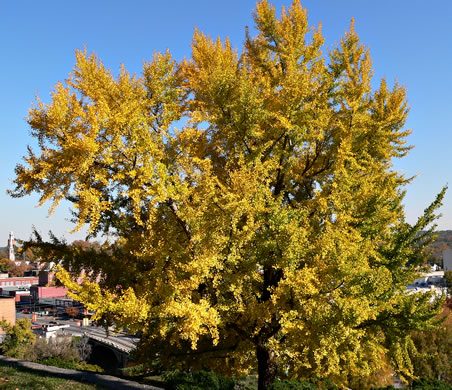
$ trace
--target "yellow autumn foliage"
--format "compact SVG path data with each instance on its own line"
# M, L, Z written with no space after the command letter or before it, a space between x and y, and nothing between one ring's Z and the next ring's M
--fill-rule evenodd
M410 377L409 330L428 327L440 304L421 294L408 295L405 287L416 275L415 266L421 262L429 235L418 233L433 221L444 191L414 226L406 224L401 203L407 179L393 169L392 159L407 154L405 123L408 111L404 88L396 83L391 89L385 79L376 90L372 90L372 64L368 49L360 43L353 24L339 43L326 54L321 29L309 27L306 10L296 1L278 17L274 8L265 0L259 2L254 14L257 36L247 33L243 49L234 49L228 40L214 40L195 30L191 57L177 63L169 52L156 54L144 64L141 76L130 75L123 66L115 77L95 55L77 50L75 68L65 83L57 83L49 104L38 100L27 118L40 149L38 155L30 149L23 165L17 165L13 197L39 192L41 204L50 200L52 210L63 197L73 202L77 230L87 223L91 236L106 234L112 238L98 251L87 255L55 241L46 254L63 260L58 277L98 318L107 318L141 335L139 357L149 361L157 355L163 364L170 362L192 367L211 367L228 372L258 372L260 389L266 388L277 373L277 367L284 368L291 378L315 374L345 386L351 378L365 378L390 365L401 374ZM73 278L81 269L93 277L78 285Z

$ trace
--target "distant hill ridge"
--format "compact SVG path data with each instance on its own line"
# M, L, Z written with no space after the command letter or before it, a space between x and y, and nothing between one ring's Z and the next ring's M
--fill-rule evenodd
M441 264L442 260L442 251L447 250L452 250L452 230L442 230L438 232L438 238L429 246L432 250L430 262ZM8 246L0 247L0 258L7 257L8 252L8 248Z
M430 245L431 251L432 249L430 262L438 263L438 264L442 265L442 252L445 250L452 250L452 230L443 230L438 232L438 236L436 240Z

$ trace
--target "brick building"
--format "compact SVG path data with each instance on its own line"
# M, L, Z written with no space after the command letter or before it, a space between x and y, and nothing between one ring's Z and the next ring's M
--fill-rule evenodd
M13 327L15 325L16 315L15 305L15 301L14 297L0 297L0 319L4 319L10 323Z
M31 277L18 277L0 278L0 288L9 287L29 287L33 285L38 285L39 283L39 277L33 276Z
M0 297L0 319L3 319L7 321L10 325L14 326L16 322L16 318L15 299L14 297ZM4 337L6 333L4 330L0 328L0 341L3 341Z
M45 298L62 298L66 296L68 289L63 287L54 287L36 286L32 286L30 289L30 294L32 298L32 300L36 302L40 300L38 299Z
M0 296L3 297L11 297L15 298L15 303L22 302L30 302L31 298L29 289L20 289L12 287L10 288L0 288Z

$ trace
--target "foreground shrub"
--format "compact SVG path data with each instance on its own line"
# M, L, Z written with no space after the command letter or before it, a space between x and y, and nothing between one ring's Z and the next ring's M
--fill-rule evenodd
M34 342L36 338L31 328L31 321L26 318L16 320L16 324L12 326L5 320L0 320L0 327L6 332L6 336L1 346L1 350L4 355L17 358L23 358L27 356L29 348Z
M412 382L411 386L405 388L407 389L416 390L452 390L452 385L442 381L428 378L421 378ZM388 386L383 388L372 388L372 390L395 390L394 386Z
M80 356L77 347L71 336L66 336L64 337L57 337L48 339L42 338L37 340L29 349L27 357L30 360L39 360L57 357L65 361L80 361Z
M271 390L317 390L317 386L314 384L310 382L303 381L297 380L277 380L271 385Z
M211 371L198 371L191 373L189 373L176 370L166 374L164 376L165 389L170 390L234 390L234 382L232 379L220 376Z
M97 365L89 364L83 361L69 360L65 360L60 357L52 357L35 361L44 365L70 369L102 373L105 371Z
M326 390L338 390L338 387L330 381L315 377L308 380L293 379L289 379L279 380L274 381L270 389L273 390L319 390L317 389Z
M141 364L137 364L132 366L122 368L122 375L128 377L136 377L145 375L148 371L146 367Z
M411 388L411 389L418 390L452 390L452 385L448 383L438 380L427 378L420 378L420 379L413 381Z
M218 376L219 386L219 390L234 390L235 386L235 381L230 378L222 376Z

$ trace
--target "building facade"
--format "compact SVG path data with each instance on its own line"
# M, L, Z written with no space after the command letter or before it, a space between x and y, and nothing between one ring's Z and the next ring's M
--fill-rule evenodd
M443 270L446 271L452 271L452 250L446 250L442 252L443 262Z
M28 287L28 288L34 285L38 285L39 283L39 277L10 277L6 278L0 278L0 288L11 287Z
M16 322L16 318L15 297L0 297L0 319L5 320L12 326L14 326ZM4 340L6 333L1 327L0 330L0 342Z

